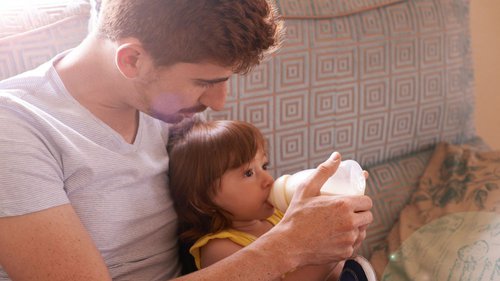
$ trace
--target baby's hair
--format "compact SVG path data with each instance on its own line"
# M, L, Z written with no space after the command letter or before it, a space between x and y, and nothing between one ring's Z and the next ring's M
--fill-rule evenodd
M220 187L220 179L226 171L237 168L252 161L259 150L266 151L266 145L265 138L256 127L247 122L223 120L215 121L204 121L194 118L173 126L170 130L168 147L169 159L169 185L179 219L181 241L192 242L206 234L220 231L232 226L231 214L215 204L213 200Z

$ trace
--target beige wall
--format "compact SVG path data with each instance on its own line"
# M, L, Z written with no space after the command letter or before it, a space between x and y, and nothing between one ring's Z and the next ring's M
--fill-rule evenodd
M473 54L476 80L475 87L476 94L475 121L478 135L482 137L493 149L500 149L500 0L471 0L471 26Z

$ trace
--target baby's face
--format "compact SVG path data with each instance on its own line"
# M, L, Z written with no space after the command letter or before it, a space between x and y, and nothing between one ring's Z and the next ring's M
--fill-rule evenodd
M237 225L239 221L247 223L253 220L262 220L267 218L273 214L275 208L267 201L274 180L267 169L269 165L266 154L262 151L258 151L256 155L252 161L237 168L225 172L221 179L220 188L214 198L214 202L219 206L232 214L233 225Z

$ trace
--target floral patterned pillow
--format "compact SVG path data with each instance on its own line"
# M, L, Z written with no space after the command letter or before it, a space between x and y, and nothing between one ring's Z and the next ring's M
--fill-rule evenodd
M415 192L412 196L409 203L400 214L399 220L389 234L387 248L375 252L370 259L381 280L500 280L500 151L481 151L468 145L453 145L441 142L436 148Z

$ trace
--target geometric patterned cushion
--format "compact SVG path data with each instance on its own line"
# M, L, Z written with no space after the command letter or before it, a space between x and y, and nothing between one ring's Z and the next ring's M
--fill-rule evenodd
M70 16L79 15L88 15L90 8L88 0L37 0L35 4L27 5L26 1L19 0L17 1L2 1L2 8L0 12L0 39L8 36L30 31L39 28L52 24Z
M371 197L373 201L373 206L372 211L374 220L367 230L367 238L365 239L359 253L368 259L375 248L386 241L387 235L398 217L400 212L407 203L411 195L416 188L420 177L423 173L426 166L432 154L433 150L429 149L427 150L389 161L371 167L366 169L369 173L366 190L365 194Z
M33 68L46 61L59 53L75 46L82 41L88 32L88 22L90 7L89 1L77 0L52 0L50 6L47 0L38 2L36 7L16 6L16 2L23 3L23 1L14 1L0 11L0 80Z
M355 159L364 167L427 149L440 141L461 143L475 136L473 121L473 79L469 27L469 2L465 0L408 0L380 7L381 0L354 1L332 0L331 3L372 3L373 8L345 16L299 19L285 18L286 38L282 49L244 76L232 76L225 108L220 112L207 111L207 119L235 119L248 121L256 125L268 139L271 172L276 176L316 166L334 150L338 150L345 159ZM291 7L299 0L282 0L279 7Z
M374 8L380 7L398 2L405 1L403 0L366 0L362 1L342 0L277 0L276 3L280 13L283 17L288 19L293 18L316 18L335 17L348 15Z

